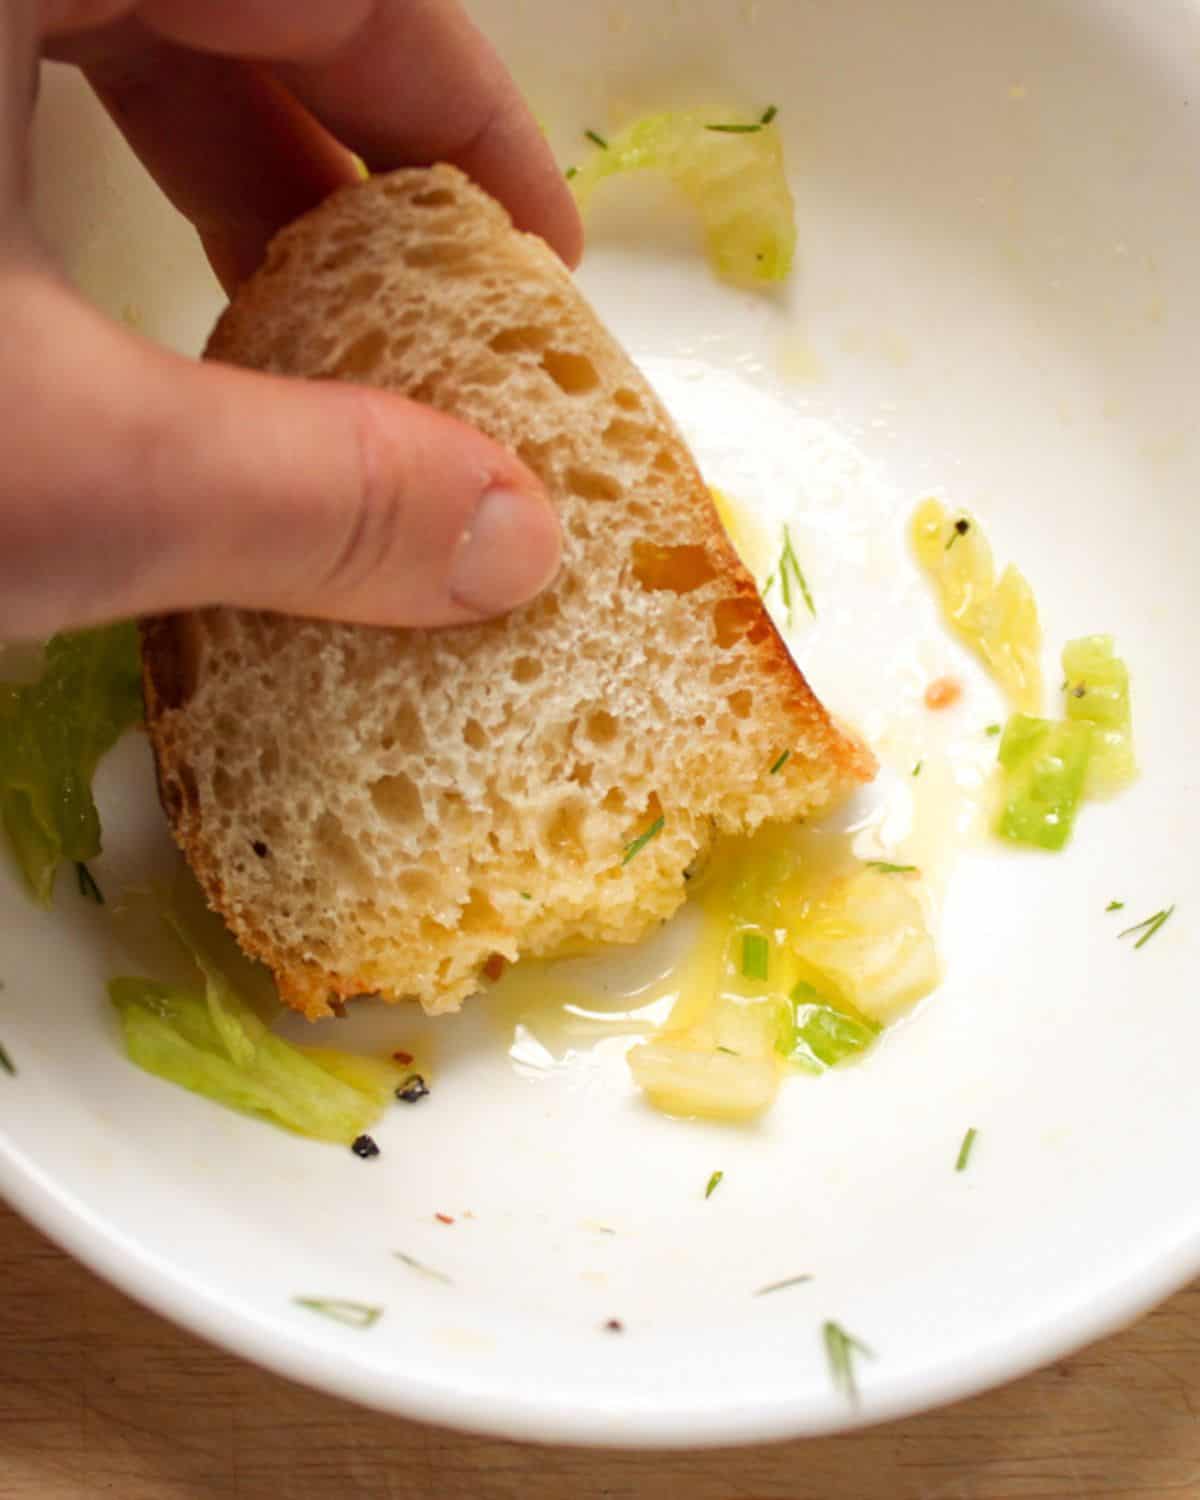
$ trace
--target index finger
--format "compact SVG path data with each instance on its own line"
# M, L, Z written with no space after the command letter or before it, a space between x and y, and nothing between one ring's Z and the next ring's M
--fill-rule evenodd
M255 58L271 64L275 72L325 126L376 170L445 160L459 167L506 205L517 227L541 234L571 266L577 263L582 249L582 229L574 200L532 114L495 51L454 0L309 0L300 8L291 0L151 0L139 8L143 21L164 37L199 49Z

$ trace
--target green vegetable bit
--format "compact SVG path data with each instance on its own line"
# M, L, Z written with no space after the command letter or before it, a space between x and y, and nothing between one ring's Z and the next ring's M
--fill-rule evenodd
M586 129L584 133L585 138L599 148L606 151L609 149L609 142L597 132L591 129Z
M204 991L194 991L139 977L118 977L109 982L108 993L119 1014L128 1056L141 1069L231 1108L257 1116L314 1139L350 1144L377 1120L392 1096L400 1070L383 1060L321 1049L300 1049L272 1033L193 934L173 913L167 920L193 956L204 977Z
M978 1133L976 1127L971 1127L965 1132L955 1163L955 1172L963 1172L967 1168Z
M99 760L127 728L139 722L143 713L136 627L130 622L54 637L46 647L44 669L36 683L0 685L0 819L30 892L39 905L50 905L56 871L62 859L82 864L101 852L101 829L90 785Z
M1122 938L1136 934L1141 934L1137 942L1133 945L1135 949L1140 949L1162 928L1172 915L1175 909L1174 905L1159 911L1143 921L1124 930L1117 935Z
M626 865L652 840L660 834L665 824L665 817L661 814L645 831L626 846L622 860L622 866Z
M692 111L644 115L610 138L580 166L570 183L581 208L586 214L596 187L607 178L635 171L656 170L666 175L687 198L700 218L708 257L718 275L743 284L773 283L785 279L791 271L796 238L794 205L784 168L782 141L769 110L756 125L713 128L711 115Z
M7 1051L1 1043L0 1045L0 1069L10 1075L15 1077L17 1073L16 1067Z
M814 1279L810 1273L804 1273L762 1286L754 1291L753 1296L759 1297L768 1295L810 1282Z
M873 869L885 874L899 874L916 873L918 869L915 865L894 863L881 860L866 861L867 868Z
M292 1300L297 1305L350 1327L361 1329L370 1328L383 1314L383 1308L345 1299L337 1299L306 1297L297 1297Z
M768 939L764 934L756 932L746 932L742 934L741 972L745 978L766 982L769 976L769 959L770 947Z
M451 1278L436 1268L431 1267L405 1252L395 1250L394 1257L415 1272L429 1279L448 1285L453 1285ZM613 1231L604 1231L610 1233Z
M774 775L779 773L787 762L792 753L790 749L785 749L777 758L770 768L769 774Z
M794 1013L791 1060L817 1072L835 1066L867 1049L879 1034L881 1028L876 1023L831 1006L809 983L801 982L794 988L790 997Z
M1113 637L1100 635L1069 641L1062 653L1066 719L1092 726L1092 750L1084 792L1091 797L1108 796L1126 787L1135 779L1137 771L1133 745L1129 677L1125 663L1115 655Z
M1107 913L1124 909L1125 903L1119 900L1113 900L1104 908Z
M80 861L76 863L77 882L80 895L101 905L105 904L105 899L99 886L85 862Z
M783 527L784 543L778 568L781 589L784 606L788 611L789 625L792 621L793 601L792 587L798 590L810 614L815 618L817 611L805 576L796 555L788 526Z
M706 1186L704 1196L706 1200L710 1198L723 1179L724 1173L720 1170L716 1170L711 1174Z
M1090 726L1069 721L1060 723L1017 713L1010 718L1000 742L998 759L1006 774L1006 798L997 830L1005 838L1051 850L1061 850L1070 838L1088 767L1092 741Z
M835 1388L854 1404L858 1401L858 1394L853 1365L853 1355L858 1353L870 1358L874 1357L872 1350L862 1342L848 1333L837 1322L827 1321L822 1325L822 1335L827 1359Z

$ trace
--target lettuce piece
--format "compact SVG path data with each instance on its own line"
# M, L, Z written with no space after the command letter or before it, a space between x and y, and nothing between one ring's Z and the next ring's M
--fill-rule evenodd
M773 1058L750 1058L729 1052L705 1050L664 1036L633 1047L626 1057L634 1079L654 1106L674 1116L743 1121L764 1112L774 1100L778 1087L780 1068Z
M790 928L791 947L800 965L802 979L870 1021L886 1022L928 994L940 980L936 948L913 882L904 875L865 867L856 873L833 881L815 897L806 901Z
M127 622L52 638L46 648L43 672L37 681L26 684L0 683L0 820L33 899L45 907L51 903L55 875L61 861L86 862L101 851L101 830L90 784L99 760L127 728L141 721L143 710L136 626Z
M1054 851L1061 850L1069 840L1085 782L1092 745L1091 725L1072 721L1058 722L1016 713L1006 725L997 756L1006 774L1005 801L997 828L1002 837Z
M376 1121L392 1097L403 1071L390 1062L323 1049L302 1049L276 1037L230 982L210 951L174 913L166 920L192 954L205 979L203 992L139 977L118 977L109 982L108 994L119 1015L128 1057L145 1071L233 1109L259 1116L307 1137L349 1144Z
M911 525L912 545L917 558L936 590L944 618L954 633L981 658L1016 710L1036 714L1043 700L1040 662L1041 630L1034 594L1024 576L1010 563L997 578L991 549L977 521L960 515L954 519L937 500L927 499L915 510Z
M871 1045L882 1028L875 1022L849 1014L832 1006L809 984L801 981L792 992L791 999L794 1009L794 1038L790 1056L791 1060L816 1071L822 1071L859 1054Z
M661 170L685 194L701 218L707 256L719 276L745 284L783 281L791 271L795 246L795 211L784 168L782 140L773 116L745 124L727 123L718 115L694 111L652 114L639 119L598 147L571 176L570 183L582 212L586 213L598 184L612 176L645 169Z
M1124 662L1115 655L1113 638L1104 634L1068 641L1062 654L1065 688L1066 717L1070 721L1092 725L1091 753L1083 793L1089 797L1107 797L1127 787L1138 775L1134 751L1128 670Z

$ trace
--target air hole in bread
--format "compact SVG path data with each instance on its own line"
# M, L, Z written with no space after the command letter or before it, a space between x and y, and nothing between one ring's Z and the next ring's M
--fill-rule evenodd
M271 740L264 745L258 756L258 769L263 780L269 782L278 774L281 763L280 751L276 742Z
M333 375L356 379L366 377L377 367L387 350L388 335L382 328L374 328L360 336L343 352L333 368Z
M568 488L582 499L609 502L617 500L621 495L621 485L610 476L599 471L580 467L572 467L567 471L566 480Z
M223 766L218 765L210 777L210 784L214 799L219 807L223 809L229 809L234 806L236 798L236 790L233 778Z
M321 855L336 874L365 894L374 886L371 874L355 843L347 834L338 816L331 811L325 811L319 816L314 829L315 843Z
M542 354L541 365L560 390L569 395L583 394L595 388L599 383L599 377L592 361L586 357L566 351L548 349Z
M398 891L416 902L428 903L434 900L438 893L437 880L428 870L417 868L397 870L393 877Z
M527 684L536 680L541 676L543 668L539 660L530 656L520 656L514 662L511 669L512 680L520 684Z
M672 476L678 473L680 466L677 458L668 448L661 448L655 456L652 466L655 472L665 476Z
M590 762L576 762L569 773L568 779L582 787L590 786L593 778L594 768Z
M471 253L470 247L450 240L432 240L427 242L412 244L404 248L403 257L406 265L413 268L431 268L435 267L446 270L462 263Z
M637 393L626 387L619 387L613 394L612 398L616 406L627 412L636 412L642 410L642 403Z
M600 709L592 712L587 718L584 730L587 739L597 745L606 745L612 743L618 736L618 722L608 711Z
M466 933L493 932L501 925L499 914L485 894L476 887L470 888L468 901L461 914L458 924L459 931Z
M334 250L318 263L317 271L327 273L340 271L362 258L368 247L360 237L346 239Z
M586 813L586 805L581 799L572 797L559 805L546 822L544 832L546 842L555 853L582 853L585 847L584 820Z
M462 736L465 743L474 750L481 751L487 747L488 741L487 733L478 719L472 718L463 725Z
M523 325L518 327L502 329L489 340L489 346L495 353L505 355L525 351L540 352L548 342L549 334L544 330L532 325Z
M450 206L456 202L455 194L447 189L432 189L411 195L410 201L414 206L425 207L435 207Z
M666 546L639 539L631 547L635 581L649 591L665 590L678 594L686 594L711 581L717 574L706 549L700 545Z
M382 775L370 783L369 791L372 803L379 816L389 823L400 826L410 826L422 820L424 812L423 803L419 790L413 780L403 772Z
M410 754L419 752L425 748L425 736L417 710L411 703L403 702L394 708L390 727L380 743L384 751L394 749Z
M716 644L723 649L728 649L744 638L751 643L757 643L769 638L769 628L760 603L754 599L740 597L718 601L713 612Z
M753 706L753 695L748 689L741 689L729 695L726 701L731 711L736 718L744 720L750 716Z
M621 814L625 812L627 804L625 795L620 787L612 787L605 795L600 804L603 811L614 814Z
M379 291L383 284L383 277L381 273L373 271L364 271L355 277L347 289L347 297L351 302L364 301L372 297Z
M602 434L602 442L626 458L633 455L644 445L647 435L646 429L640 424L632 422L624 418L614 418L605 428Z

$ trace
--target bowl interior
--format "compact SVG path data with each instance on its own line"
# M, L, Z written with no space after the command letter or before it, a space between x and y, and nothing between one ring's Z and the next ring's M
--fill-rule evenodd
M1001 559L1016 559L1034 584L1046 629L1048 683L1066 637L1111 630L1132 666L1141 781L1117 802L1087 807L1071 850L1055 858L972 845L957 862L944 910L945 984L857 1067L789 1084L772 1115L751 1130L680 1123L651 1114L634 1096L619 1037L510 1054L511 1020L480 1005L447 1022L363 1009L337 1033L365 1044L415 1039L434 1056L434 1096L388 1120L371 1164L226 1114L131 1069L103 1000L104 980L134 962L107 920L63 885L54 913L33 911L6 870L0 880L0 1038L20 1071L0 1081L0 1186L49 1232L140 1298L288 1374L411 1415L514 1435L625 1444L722 1442L814 1432L912 1410L1020 1372L1120 1322L1200 1268L1200 1214L1177 1165L1200 1125L1188 1061L1200 1046L1194 994L1199 826L1194 791L1198 450L1189 392L1200 327L1197 113L1190 92L1200 41L1198 10L1170 0L1136 11L1113 0L645 1L637 6L482 0L474 10L511 62L566 164L588 148L581 133L671 105L780 110L799 222L798 272L771 297L730 290L710 277L683 207L649 181L612 186L598 200L581 284L666 397L713 482L793 527L820 610L793 637L802 665L833 706L867 729L893 782L933 734L932 753L977 738L1000 701L938 628L903 546L904 520L926 493L979 514ZM38 123L39 211L45 232L87 294L149 335L195 351L220 303L191 236L146 182L72 76L48 69ZM145 746L134 738L105 763L99 782L108 842L95 874L112 891L170 865ZM832 1388L819 1336L831 1318L872 1346L855 1409ZM970 690L948 725L930 731L912 707L940 665L963 673ZM293 1296L346 1297L386 1309L370 1330L345 1328L294 1306ZM1175 901L1176 918L1142 951L1117 941L1117 928ZM980 1131L970 1172L952 1170L965 1127ZM813 1280L765 1298L756 1289L804 1273Z

